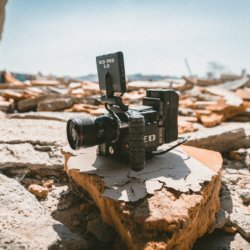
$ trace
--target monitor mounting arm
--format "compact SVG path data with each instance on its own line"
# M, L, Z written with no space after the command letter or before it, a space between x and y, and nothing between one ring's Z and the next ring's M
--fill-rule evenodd
M118 106L121 110L126 111L128 110L128 106L123 103L122 100L121 96L116 96L114 95L113 84L112 77L110 73L108 71L105 75L105 81L106 91L106 95L102 95L100 100L106 104L113 106Z

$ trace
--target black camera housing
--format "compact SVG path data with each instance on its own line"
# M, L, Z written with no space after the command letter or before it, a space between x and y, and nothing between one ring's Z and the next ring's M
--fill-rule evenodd
M122 51L117 53L100 56L96 58L99 82L100 90L106 90L106 95L101 96L101 99L105 104L108 114L94 118L83 117L69 119L67 126L67 135L70 146L74 149L98 145L98 154L101 155L114 158L129 163L132 169L138 171L143 168L146 160L157 154L157 148L164 144L172 142L178 139L178 126L177 122L178 114L179 95L173 90L158 90L151 89L147 91L146 97L143 98L143 105L129 108L123 104L121 96L126 91L124 63ZM116 92L120 92L122 94L117 96Z

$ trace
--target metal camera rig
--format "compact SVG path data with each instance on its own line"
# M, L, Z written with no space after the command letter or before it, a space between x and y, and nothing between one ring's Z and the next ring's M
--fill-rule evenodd
M67 124L67 135L70 146L74 149L98 145L98 154L128 162L133 170L138 171L143 168L146 160L156 155L162 154L167 152L186 141L183 137L178 139L178 123L177 125L179 96L174 90L158 90L151 89L147 91L146 97L143 98L142 105L128 108L122 101L122 96L126 91L126 82L123 55L121 51L116 53L99 56L96 59L100 90L106 91L105 95L101 96L101 100L109 113L94 119L87 117L78 117L70 119ZM165 144L169 147L159 150L158 147Z

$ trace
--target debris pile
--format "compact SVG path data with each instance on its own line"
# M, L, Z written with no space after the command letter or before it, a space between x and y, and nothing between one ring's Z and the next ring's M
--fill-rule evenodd
M146 94L146 90L150 88L167 88L179 91L180 95L179 122L179 134L196 131L204 127L213 127L230 120L244 122L250 121L250 79L247 75L241 78L223 74L220 79L210 80L184 77L180 79L169 79L158 81L134 81L128 82L127 86L128 92L124 94L123 98L124 102L130 105L135 105L140 104L141 100ZM102 94L97 83L88 81L82 81L75 79L54 78L54 79L45 78L25 77L31 80L21 81L17 80L12 74L4 72L3 83L0 83L0 110L2 113L11 113L35 111L53 111L76 112L81 112L93 115L99 115L107 112L99 100L99 96Z
M99 171L91 169L87 173L77 171L84 165L74 163L74 159L81 158L80 162L86 162L87 151L77 153L64 149L67 144L65 126L68 119L77 115L99 115L107 112L99 100L101 93L96 82L74 79L28 75L0 72L0 181L3 187L0 197L3 204L0 213L4 215L1 221L0 248L27 248L55 249L72 246L76 249L124 249L136 247L138 249L191 249L194 243L194 250L214 249L222 245L226 250L233 246L248 249L250 237L250 104L250 77L246 75L242 76L223 74L217 79L203 79L187 77L173 79L169 78L151 81L137 79L127 83L128 92L122 96L125 103L131 105L139 105L148 88L169 88L180 92L179 123L179 133L189 135L188 146L183 146L163 157L177 157L179 166L169 169L170 173L164 173L164 168L139 175L132 172L123 174L121 179L117 174L119 170L107 172L113 164L105 164L109 167ZM183 149L190 156L180 161ZM223 158L223 165L221 155L210 150L221 152ZM67 159L73 162L70 169ZM62 153L67 157L65 163ZM132 189L133 184L139 189ZM194 160L196 164L188 164ZM34 227L39 229L34 233ZM181 162L187 163L182 167ZM165 174L165 178L159 179Z

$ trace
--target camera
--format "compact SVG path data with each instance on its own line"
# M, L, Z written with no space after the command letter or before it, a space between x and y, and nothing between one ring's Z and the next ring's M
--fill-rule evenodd
M126 90L126 81L123 54L121 51L117 53L109 54L96 57L96 60L100 90L104 90L105 94L100 97L101 102L103 102L108 112L104 115L96 117L75 117L68 120L67 125L67 136L69 144L74 150L84 147L89 147L98 145L98 154L103 156L110 157L129 163L131 168L136 171L143 169L146 160L151 158L155 155L165 153L183 142L178 142L178 123L177 125L179 96L174 90L161 90L149 89L142 101L142 106L129 107L122 102L122 96ZM171 149L158 150L158 147L164 144L168 144L175 141L177 142Z

